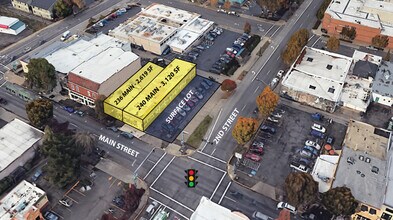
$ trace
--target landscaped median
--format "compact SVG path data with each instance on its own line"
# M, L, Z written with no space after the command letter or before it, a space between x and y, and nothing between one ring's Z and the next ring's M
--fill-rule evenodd
M198 126L190 136L188 140L187 139L187 144L196 149L199 147L202 142L203 137L204 137L212 121L212 119L208 114L201 122Z

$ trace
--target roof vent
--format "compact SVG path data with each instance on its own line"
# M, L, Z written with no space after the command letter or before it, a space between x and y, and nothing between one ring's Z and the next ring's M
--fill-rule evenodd
M332 65L329 64L325 67L329 70L333 69L332 68Z
M371 170L373 173L378 174L379 172L379 168L375 166L373 166Z
M309 57L307 59L308 62L312 62L313 60L313 58Z
M348 157L347 159L347 163L352 164L353 166L354 162L355 162L353 157Z
M368 156L365 160L366 163L370 163L371 161L371 160Z
M359 155L359 159L360 161L364 161L364 156L363 155Z

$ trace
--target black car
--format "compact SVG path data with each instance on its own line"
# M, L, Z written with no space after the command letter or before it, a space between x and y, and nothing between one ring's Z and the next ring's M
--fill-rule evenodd
M211 68L210 70L209 68L209 72L216 74L221 74L221 71L215 68Z
M276 129L272 127L266 125L262 125L260 128L260 130L271 134L275 134L276 133Z
M166 123L163 123L161 127L162 127L162 129L166 131L168 133L172 133L176 130L174 126L170 124Z
M212 81L211 81L207 79L203 79L203 83L204 82L208 84L208 86L212 86L213 85Z
M112 201L114 204L120 208L123 208L125 204L124 200L124 196L116 196Z
M328 136L326 142L328 144L332 145L333 144L335 139L333 138L335 137Z

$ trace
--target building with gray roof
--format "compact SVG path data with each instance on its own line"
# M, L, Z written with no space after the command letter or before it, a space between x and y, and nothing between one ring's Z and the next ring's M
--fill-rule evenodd
M382 104L391 107L393 106L393 63L391 62L383 62L380 67L375 76L374 81L372 87L372 97L374 102Z

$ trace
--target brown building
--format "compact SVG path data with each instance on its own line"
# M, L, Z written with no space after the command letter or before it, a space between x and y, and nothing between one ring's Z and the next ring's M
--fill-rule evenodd
M390 39L387 48L393 48L393 2L387 1L366 0L362 1L356 0L341 0L339 1L332 1L325 12L321 27L330 35L339 37L343 27L354 27L356 31L356 38L353 40L371 45L372 38L378 35L386 35Z

